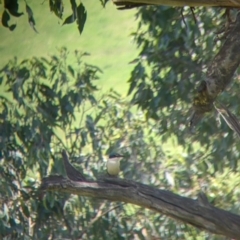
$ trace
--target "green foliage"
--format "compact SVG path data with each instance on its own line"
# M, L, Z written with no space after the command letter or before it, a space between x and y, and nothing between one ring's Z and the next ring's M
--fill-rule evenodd
M87 17L87 13L85 8L83 4L81 3L77 8L77 19L78 29L80 33L82 33Z
M54 12L54 13L58 18L62 19L64 10L64 6L62 0L49 0L49 3L50 11Z
M70 0L72 10L72 14L71 15L67 17L63 23L63 25L73 23L75 21L77 21L78 29L80 34L82 33L87 17L87 13L85 8L83 4L81 2L77 7L75 0Z
M22 12L18 12L18 8L19 8L18 4L18 0L4 0L4 8L7 9L10 14L15 17L20 17L20 16L24 14Z
M10 19L10 15L9 14L5 9L2 15L2 25L7 28L9 28L10 31L13 31L15 29L16 25L17 24L13 24L9 26L9 23L8 23Z
M104 8L109 0L100 0L101 3Z
M0 222L1 236L7 239L44 239L50 236L59 239L67 238L102 239L130 239L137 238L144 239L148 236L153 236L170 239L202 239L206 236L210 239L219 239L210 234L203 234L193 227L175 222L166 217L132 205L124 205L63 194L49 193L42 195L38 190L41 178L49 174L64 174L60 153L62 148L66 148L71 156L71 161L89 178L95 178L106 173L105 166L105 153L117 151L124 155L121 165L122 172L121 176L161 188L168 189L188 197L195 197L200 189L199 183L203 186L210 198L212 204L239 212L238 197L239 174L225 168L224 173L215 170L214 166L215 162L210 150L199 149L199 143L189 143L184 147L179 146L176 141L177 137L169 136L166 144L162 144L162 138L159 134L159 126L154 119L146 121L143 112L132 109L131 104L115 91L111 91L96 99L97 84L93 84L100 72L98 68L83 63L84 54L75 51L76 63L73 67L68 64L68 52L63 48L59 55L48 58L34 58L17 63L17 58L7 64L1 71L1 80L2 86L13 95L1 96L1 159L0 166L2 175L0 192L1 196L1 217Z
M36 33L38 33L35 27L36 24L34 19L33 12L29 5L27 5L27 2L25 8L26 6L26 12L28 15L28 21L30 25Z
M127 85L126 81L133 66L127 63L131 61L132 57L137 55L137 50L132 41L129 41L129 35L136 25L134 18L135 11L117 11L114 6L109 4L103 9L99 2L94 0L90 0L83 3L88 12L88 17L85 29L80 37L74 23L68 26L62 25L57 23L59 20L55 17L54 13L48 14L44 14L44 19L42 16L43 13L48 13L48 6L47 1L42 6L40 1L28 1L28 3L34 11L34 17L37 23L36 27L40 34L36 34L28 25L26 15L16 22L12 21L11 23L18 23L17 29L11 33L4 27L0 28L1 42L1 47L0 69L14 56L17 56L20 61L26 58L46 56L50 54L56 54L58 49L63 46L67 46L69 50L73 51L79 48L90 53L86 60L88 63L99 66L105 74L101 75L99 83L103 91L116 85L121 80L122 84L118 87L120 91L127 95ZM64 5L67 17L71 12L70 6ZM125 31L115 31L116 24ZM69 60L69 63L74 62L74 58ZM116 64L118 67L118 71L115 71ZM113 14L116 17L112 18ZM130 22L128 19L132 19Z
M77 5L75 0L69 0L70 6L71 4L72 14L65 19L62 25L66 24L70 24L76 22L80 34L82 33L87 17L87 13L85 8L82 2L81 2ZM23 15L25 13L21 12L17 12L19 11L19 5L18 0L5 0L3 1L4 5L4 10L2 16L2 25L12 31L16 28L16 24L9 25L8 21L9 22L11 18L10 16L15 17L19 17ZM64 5L62 0L49 0L49 6L50 12L54 12L55 15L60 19L62 19L64 12ZM25 10L28 16L28 21L32 29L37 33L38 33L35 26L36 25L34 17L33 11L30 6L31 5L28 5L26 0L25 1ZM104 5L106 4L106 1L101 1L101 4ZM44 4L45 0L43 3Z
M1 81L6 91L13 95L1 96L1 125L0 147L1 151L1 172L2 176L1 181L1 199L4 209L2 214L1 229L1 235L11 238L25 239L26 226L38 239L46 238L41 235L50 234L49 230L39 229L38 226L42 224L48 224L53 215L59 218L63 214L62 209L67 199L65 195L62 200L51 195L46 197L43 202L38 200L37 187L41 178L45 176L52 171L57 172L61 171L59 167L59 156L57 159L53 152L57 145L64 147L62 140L55 132L59 128L65 128L73 123L75 116L74 109L87 102L93 104L97 103L92 93L98 88L92 82L97 79L98 69L93 66L86 65L81 62L81 55L76 52L78 67L75 71L76 76L75 81L69 82L72 77L69 68L66 64L67 51L63 49L60 54L60 58L57 56L53 56L49 59L35 59L25 60L20 63L15 59L5 66L1 71ZM29 218L33 218L35 228L30 226ZM53 163L57 167L50 167Z
M140 19L138 29L133 35L140 49L138 61L133 70L129 82L130 86L129 93L133 95L132 102L145 112L147 119L151 118L157 120L159 127L159 132L166 141L172 133L177 137L178 143L183 145L187 144L190 134L188 130L188 117L190 117L190 111L194 92L200 81L204 79L207 66L216 53L220 44L216 40L216 35L213 29L224 24L223 10L216 8L210 9L199 8L194 11L197 19L196 24L189 8L184 8L182 17L179 9L166 7L147 7L141 9L137 15ZM230 166L237 170L239 156L238 151L232 151L232 147L236 145L232 133L226 126L220 130L213 115L204 117L206 120L199 125L201 131L201 135L197 134L191 136L194 141L199 141L201 145L212 151L214 158L223 160L215 165L215 170L222 170L225 165ZM230 103L236 99L239 86L239 81L235 81L231 89L231 93L225 93L221 98L224 102L228 101ZM235 104L234 107L237 113L240 109L239 106ZM221 137L221 143L218 142Z

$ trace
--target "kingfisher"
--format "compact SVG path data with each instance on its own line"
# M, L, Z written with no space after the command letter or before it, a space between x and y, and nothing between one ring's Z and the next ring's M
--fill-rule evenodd
M117 176L119 174L120 170L120 161L124 156L120 154L116 153L111 153L110 155L109 153L107 164L107 171L110 176Z

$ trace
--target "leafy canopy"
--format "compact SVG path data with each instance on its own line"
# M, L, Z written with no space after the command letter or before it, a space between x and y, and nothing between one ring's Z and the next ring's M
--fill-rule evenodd
M65 19L61 25L76 23L79 33L81 34L84 28L85 23L87 18L87 12L82 2L81 2L77 5L75 0L69 0L69 4L71 5L72 13L72 14L65 18ZM11 24L11 26L9 22L11 18L12 17L21 17L24 13L24 12L19 12L19 1L21 5L21 1L15 0L3 0L4 10L2 14L2 25L12 31L16 28L16 24ZM63 20L64 10L64 4L62 0L49 0L49 6L50 12L52 12L61 20ZM28 5L26 0L25 0L25 14L26 13L28 17L28 21L32 29L37 33L39 33L38 32L35 26L36 24L34 17L34 13L32 9L29 4ZM46 4L44 0L42 4Z

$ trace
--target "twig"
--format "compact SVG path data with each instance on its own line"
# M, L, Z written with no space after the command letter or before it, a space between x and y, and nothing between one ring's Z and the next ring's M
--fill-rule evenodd
M126 204L127 203L123 203L118 205L114 207L109 209L106 211L102 213L102 211L103 207L107 204L103 203L100 207L100 208L96 215L90 222L82 231L79 237L78 238L78 239L82 239L82 237L89 229L91 225L92 225L105 215L110 212L116 209L117 208L122 206Z
M190 7L190 9L192 13L192 14L195 24L197 24L197 20L194 12L195 8L194 7Z
M216 103L219 105L219 107L216 106L216 104L215 102L214 105L215 108L225 121L230 128L235 132L236 132L239 137L240 137L240 123L236 116L228 110L228 108L221 103L219 102Z

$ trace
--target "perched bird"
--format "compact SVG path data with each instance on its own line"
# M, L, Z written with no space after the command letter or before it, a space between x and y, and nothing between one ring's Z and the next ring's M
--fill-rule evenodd
M113 176L117 176L119 174L120 170L120 161L123 156L124 155L122 155L115 153L111 153L113 154L109 154L109 157L107 163L107 171L109 175Z

